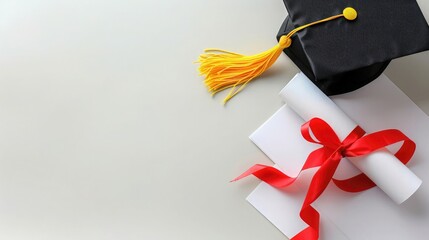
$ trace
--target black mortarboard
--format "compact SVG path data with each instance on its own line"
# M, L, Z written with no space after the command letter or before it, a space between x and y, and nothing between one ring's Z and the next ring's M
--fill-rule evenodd
M327 12L339 12L346 6L352 6L358 13L359 17L354 22L340 21L332 21L300 31L292 37L292 46L283 50L295 64L322 90L329 95L349 92L361 87L378 77L384 70L392 59L419 52L429 50L429 27L416 1L412 0L371 0L367 1L351 0L325 0L321 1L309 0L284 0L289 15L284 22L278 34L278 39L295 28L312 21L325 17Z
M199 59L200 66L199 72L206 77L205 83L213 94L231 87L233 88L223 102L225 102L241 91L248 82L259 76L275 62L283 50L299 68L325 93L330 95L352 91L372 81L382 73L392 59L419 52L429 50L429 27L416 1L412 0L369 0L365 1L353 0L283 0L290 15L283 24L278 35L279 44L265 52L250 56L243 55L217 49L208 49Z

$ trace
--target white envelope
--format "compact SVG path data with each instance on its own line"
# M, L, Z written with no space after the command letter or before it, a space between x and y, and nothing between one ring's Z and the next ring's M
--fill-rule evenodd
M399 89L383 74L377 79L363 88L350 93L332 97L335 103L350 117L369 133L390 128L395 128L400 130L417 143L417 151L408 165L416 175L422 179L423 183L419 190L409 199L401 205L397 205L378 188L355 194L343 192L331 184L317 201L313 204L321 214L322 220L321 239L337 240L348 239L355 240L359 239L373 240L377 239L425 239L429 234L429 188L426 183L429 179L429 139L429 118ZM296 177L308 154L320 146L305 142L300 133L300 127L303 120L285 105L249 137L284 173ZM299 211L311 177L315 170L309 170L300 176L299 180L292 186L283 190L279 190L262 183L249 195L248 201L281 231L290 238L307 226L299 217ZM344 158L335 175L339 178L355 174L359 171Z

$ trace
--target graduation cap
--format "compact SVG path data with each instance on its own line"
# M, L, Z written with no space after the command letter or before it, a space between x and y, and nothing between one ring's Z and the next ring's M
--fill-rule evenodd
M370 0L366 1L352 0L325 0L321 1L309 0L284 0L289 15L282 25L277 37L279 44L264 52L249 56L218 49L206 49L205 53L201 54L198 61L200 65L199 70L201 75L205 76L205 83L211 93L215 94L223 90L231 88L230 92L224 100L224 104L242 90L249 82L258 77L273 64L280 55L284 51L297 66L324 92L329 95L338 94L352 91L363 86L378 77L384 70L392 59L419 52L429 50L429 27L416 1L412 0Z

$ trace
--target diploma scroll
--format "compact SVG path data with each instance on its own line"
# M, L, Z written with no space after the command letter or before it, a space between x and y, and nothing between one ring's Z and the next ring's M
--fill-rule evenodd
M358 124L349 118L338 106L308 79L304 74L300 73L290 81L280 94L287 105L306 121L316 117L320 118L327 122L334 130L341 140L345 138ZM394 201L399 204L408 199L420 186L422 182L412 171L401 162L390 152L386 149L383 149L361 157L348 158L355 166L365 174L383 191Z

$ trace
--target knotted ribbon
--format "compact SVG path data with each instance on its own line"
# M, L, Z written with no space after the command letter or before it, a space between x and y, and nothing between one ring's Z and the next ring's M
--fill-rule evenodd
M311 205L324 191L332 179L335 185L344 191L349 192L358 192L366 190L376 186L366 175L362 173L348 179L340 180L332 178L342 158L347 157L354 157L366 155L390 145L400 142L402 142L400 149L394 154L404 165L409 161L414 153L416 146L414 142L397 129L389 129L365 135L365 131L358 126L341 142L339 138L331 127L323 120L315 117L301 126L301 134L308 142L320 144L321 147L310 153L305 162L300 172L310 168L320 167L314 175L311 182L300 212L301 219L309 225L290 240L317 240L319 237L319 231L320 215ZM236 181L250 175L253 175L272 186L278 188L282 188L292 184L299 177L290 177L279 170L271 166L256 164L238 177L232 181Z

